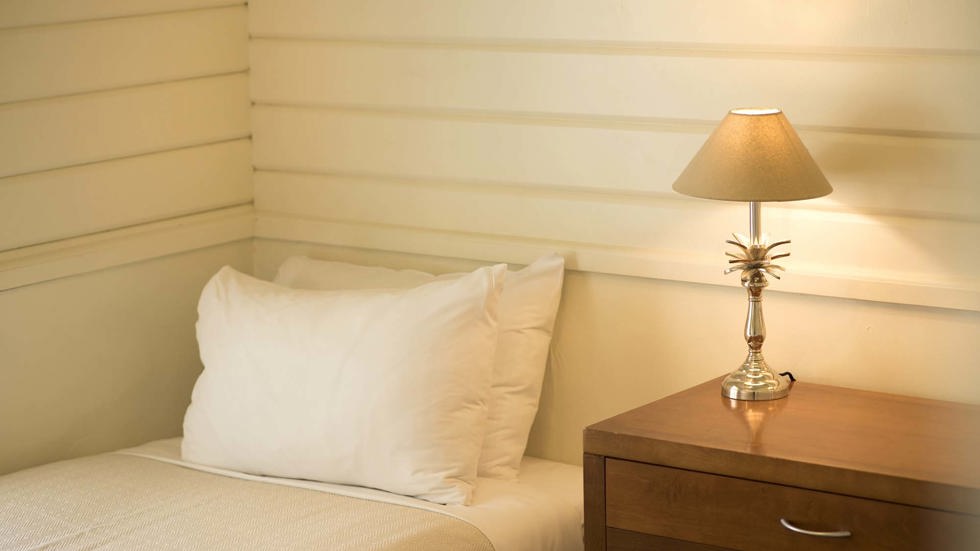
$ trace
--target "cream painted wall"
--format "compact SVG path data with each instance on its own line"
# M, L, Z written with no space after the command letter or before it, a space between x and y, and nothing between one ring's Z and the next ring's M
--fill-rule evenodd
M0 3L0 381L0 473L44 462L117 448L179 433L191 386L200 369L193 329L197 296L206 279L225 263L250 270L253 223L248 89L247 10L242 0L141 0L137 2L52 0L14 0Z
M74 1L8 2L0 9L0 90L0 252L250 203L252 198L247 81L247 12L242 2L201 0L179 12L165 0L110 7L101 2L85 3L87 10Z
M805 2L762 1L745 10L717 0L692 2L578 0L566 2L429 2L363 3L346 0L279 2L250 3L253 157L260 237L526 263L534 250L562 247L576 251L576 268L589 271L727 285L717 266L724 236L745 226L744 208L681 197L670 190L671 183L728 108L769 103L783 107L837 189L829 198L768 208L766 216L770 231L794 238L794 276L779 284L784 291L979 310L980 294L974 256L961 254L980 239L977 217L980 134L980 57L974 23L980 18L976 4L962 1L888 3L834 2L812 11Z
M828 199L766 208L766 225L775 236L794 238L788 277L773 284L765 305L770 326L767 358L805 380L979 403L980 285L976 277L980 164L980 6L968 0L853 3L761 0L752 3L576 0L561 2L292 0L163 0L117 1L17 0L0 4L0 76L0 114L0 375L0 472L175 434L199 366L192 336L193 306L204 280L225 262L269 278L282 258L294 253L448 272L498 260L522 264L549 250L564 253L570 268L531 453L578 463L584 425L723 373L741 361L744 298L734 279L721 276L725 235L745 225L744 207L687 199L669 191L673 179L729 107L772 103L784 108L837 190Z
M736 368L743 358L744 293L733 276L723 277L725 236L746 226L746 207L690 199L671 192L673 180L728 109L739 106L782 106L836 189L824 200L766 206L765 224L774 237L794 239L786 278L771 285L766 302L769 360L803 380L980 404L980 286L976 246L980 236L980 78L980 4L964 0L854 3L761 0L752 3L572 0L562 2L297 0L287 4L254 0L249 5L257 273L270 278L279 261L293 253L447 272L497 260L523 264L548 250L564 253L570 267L543 399L530 452L571 462L579 462L584 425Z
M41 463L136 445L154 439L179 435L193 384L201 370L194 333L197 299L206 281L225 263L247 272L251 268L252 244L245 240L26 286L0 293L0 369L4 380L0 393L0 473Z

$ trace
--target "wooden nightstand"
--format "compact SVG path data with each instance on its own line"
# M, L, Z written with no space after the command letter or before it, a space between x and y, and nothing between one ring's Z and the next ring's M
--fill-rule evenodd
M788 398L762 402L732 401L720 395L720 378L587 427L584 436L586 550L690 549L801 550L812 549L980 549L980 407L796 382ZM781 523L803 530L839 534L808 535L796 532Z

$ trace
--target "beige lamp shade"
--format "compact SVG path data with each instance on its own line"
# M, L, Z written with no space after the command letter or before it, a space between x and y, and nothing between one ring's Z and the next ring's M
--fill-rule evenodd
M680 193L701 198L750 202L803 200L822 196L831 193L832 188L783 113L777 109L736 109L729 112L674 183L673 189Z

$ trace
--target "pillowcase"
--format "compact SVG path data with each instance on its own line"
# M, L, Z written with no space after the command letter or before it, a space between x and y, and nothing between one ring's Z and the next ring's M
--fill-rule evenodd
M565 261L556 253L539 259L519 271L508 272L500 300L498 343L494 360L487 427L477 473L481 476L509 480L516 479L538 406L553 328L561 293ZM295 288L325 289L406 288L431 282L458 279L465 274L449 274L438 276L414 270L398 270L298 257L290 257L280 266L275 282Z
M196 382L184 422L182 456L187 461L256 474L367 486L445 504L468 504L472 492L484 431L497 330L497 307L505 265L483 268L454 280L437 281L407 290L329 292L291 289L243 275L226 266L204 287L198 306L197 334L204 370Z

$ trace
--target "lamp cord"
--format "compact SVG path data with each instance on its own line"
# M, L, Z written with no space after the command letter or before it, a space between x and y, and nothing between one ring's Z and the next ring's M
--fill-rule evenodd
M787 371L785 372L779 373L780 376L788 376L791 382L796 382L796 379L791 372Z

